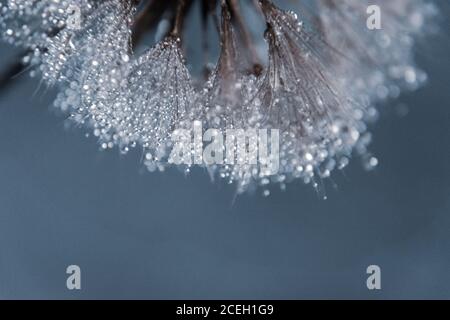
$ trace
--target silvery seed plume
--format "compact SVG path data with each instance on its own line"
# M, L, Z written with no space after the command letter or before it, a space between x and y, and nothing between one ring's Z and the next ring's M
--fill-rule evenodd
M127 120L120 125L117 130L119 134L123 133L142 146L148 152L147 156L148 160L152 159L158 160L165 152L166 146L170 145L172 132L178 128L189 126L195 115L194 104L196 98L189 72L186 68L180 46L180 39L173 36L168 36L136 60L131 68L126 81L127 90L119 100L127 114Z
M99 2L88 0L81 0L77 1L72 1L70 5L80 9L80 16L72 18L80 21L73 21L74 26L66 23L56 35L48 38L45 44L46 49L42 56L42 64L40 68L43 78L48 84L52 85L57 82L66 81L77 77L73 72L78 72L82 67L84 61L91 60L97 53L96 49L99 45L99 42L105 44L104 38L111 37L112 33L117 31L122 20L123 12L132 10L131 1L110 0L106 0Z
M0 18L0 27L7 31L2 35L6 41L16 46L23 47L26 51L22 59L22 63L32 68L31 75L35 75L37 70L40 70L44 80L48 81L48 84L54 84L58 79L62 68L67 62L69 49L74 55L81 51L78 46L75 50L72 36L75 30L68 28L67 23L70 19L73 8L80 8L80 14L87 15L91 13L94 7L92 0L53 0L47 1L25 0L11 0L4 4L0 4L0 8L3 12Z
M369 1L365 0L359 1L346 0L342 1L330 0L319 0L318 2L322 30L327 43L342 54L334 56L338 75L349 89L354 91L355 98L368 100L374 102L399 95L401 89L414 89L421 85L426 79L426 74L415 66L413 52L415 37L421 34L429 23L425 23L437 12L435 6L428 1L405 0L391 1L385 0ZM366 27L367 9L370 5L378 5L382 11L381 20L381 30L370 30Z
M134 11L129 2L116 2L115 6L110 8L109 14L102 19L106 26L102 37L97 41L91 43L81 61L76 78L77 82L73 81L69 84L70 90L76 87L75 94L81 98L79 104L72 107L71 119L78 123L92 127L94 135L98 138L103 149L119 146L126 153L130 137L126 136L123 131L119 131L122 125L128 121L128 117L118 102L126 91L125 79L130 67L130 57L131 21Z
M41 44L45 41L47 37L51 37L56 31L64 26L67 17L66 13L66 9L71 0L53 0L49 1L31 0L2 0L0 3L0 26L2 30L2 36L4 40L11 44L18 46L27 46L31 48L40 48Z
M231 20L231 16L227 5L222 5L221 32L221 49L219 58L215 69L205 84L202 104L205 118L205 125L210 128L216 128L222 131L235 128L246 128L256 121L251 117L255 117L256 112L249 109L249 100L255 95L257 77L249 73L245 64L239 58L239 50L237 44L235 33Z
M203 110L205 119L205 127L217 129L219 134L226 139L227 131L231 129L241 129L246 130L259 127L259 109L252 107L250 103L256 93L257 87L257 76L249 72L250 66L246 61L242 62L239 58L242 54L237 46L235 31L232 25L231 16L228 6L224 0L222 4L221 29L221 37L220 41L221 47L220 55L215 69L207 81L204 90L202 97ZM211 164L208 168L212 175L217 175L230 181L239 181L238 190L244 189L241 186L245 185L254 170L259 171L258 166L250 164L225 164L215 165ZM238 152L234 146L233 152ZM237 175L241 179L234 179ZM226 153L225 148L222 152Z
M98 137L103 148L113 146L114 129L115 119L113 113L113 100L115 96L121 93L121 86L130 58L130 39L131 35L130 24L134 11L129 3L113 0L102 3L110 9L100 22L105 25L100 28L104 31L100 38L86 37L89 42L75 41L71 44L76 48L78 48L85 54L81 55L74 53L66 52L67 59L63 59L68 65L58 73L61 77L53 79L60 89L54 104L56 107L70 114L70 118L74 123L92 128L94 135ZM86 23L86 30L90 29L90 24ZM78 32L89 33L80 29ZM72 36L79 37L73 33Z

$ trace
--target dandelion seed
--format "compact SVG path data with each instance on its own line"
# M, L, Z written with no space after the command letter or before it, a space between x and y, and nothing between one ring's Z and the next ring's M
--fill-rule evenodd
M195 112L193 106L195 99L195 93L191 83L190 75L185 65L180 46L180 39L169 36L138 59L131 68L127 77L127 91L125 96L119 99L126 120L118 127L118 131L142 144L145 149L157 150L170 144L172 132L179 127L188 126L194 119Z
M399 88L415 89L423 83L426 78L424 73L415 67L413 56L414 37L424 32L425 24L416 20L429 20L436 12L434 6L427 1L417 0L405 0L391 1L387 0L369 1L354 1L318 0L318 4L322 29L327 43L342 54L334 56L338 75L340 75L345 87L351 88L356 99L367 97L372 102L396 96ZM364 27L367 17L366 10L370 4L378 4L382 10L382 30L370 30ZM384 87L387 90L379 90Z

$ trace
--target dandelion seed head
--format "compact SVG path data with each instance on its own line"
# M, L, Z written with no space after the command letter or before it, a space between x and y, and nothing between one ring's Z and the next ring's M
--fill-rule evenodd
M263 38L267 45L252 44L253 32L247 32L236 1L221 1L221 18L219 24L220 53L216 63L203 86L200 79L192 76L185 62L184 18L190 8L182 0L175 9L160 2L163 9L161 15L150 5L136 6L136 0L10 0L0 2L0 39L26 50L20 62L32 68L30 74L40 74L47 85L57 87L58 92L53 105L69 115L70 123L87 128L99 142L100 149L107 150L117 147L123 155L136 148L143 150L143 162L149 171L163 171L174 164L170 156L173 145L171 138L174 131L196 127L215 128L219 134L225 134L228 129L256 130L260 129L279 130L279 152L256 164L244 163L204 165L209 173L236 185L238 193L254 190L260 187L264 196L270 195L270 184L278 184L282 190L289 181L300 180L320 190L318 181L347 166L352 156L360 156L366 169L371 170L380 162L368 149L371 139L369 124L377 119L376 103L391 98L397 98L403 90L415 90L426 82L428 76L416 66L413 51L417 43L437 27L431 22L438 13L433 1L423 0L315 0L316 12L306 19L308 10L300 3L300 14L279 9L271 0L255 0L267 26ZM155 25L159 41L144 53L134 53L132 47L144 16L147 26ZM383 10L381 31L366 29L367 7L373 4L379 5ZM75 29L67 22L74 16L68 9L74 6L79 9L79 24ZM280 164L275 174L268 166L275 156ZM216 12L213 1L208 1L204 12ZM257 56L265 46L269 50L263 58ZM190 165L182 165L181 170L187 174L190 170Z

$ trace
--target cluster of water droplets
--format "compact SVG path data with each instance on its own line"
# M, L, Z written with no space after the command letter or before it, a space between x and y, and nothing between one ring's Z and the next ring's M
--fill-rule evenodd
M2 0L0 3L0 29L2 38L8 43L13 45L22 47L26 49L22 59L25 65L36 66L40 66L49 47L49 43L50 39L58 35L61 30L65 28L70 12L70 7L75 6L78 8L83 8L83 12L92 8L88 0L49 0L45 1L35 0ZM37 74L32 70L31 75ZM54 53L54 57L58 56Z
M390 98L397 98L403 89L413 90L423 85L427 78L426 73L416 67L414 59L414 49L416 42L416 38L431 31L435 26L431 21L437 14L437 8L432 2L424 0L379 0L371 1L367 0L355 1L319 0L318 5L321 15L321 28L328 44L341 53L334 58L338 75L355 98L373 103ZM372 30L367 27L367 7L377 5L381 11L381 30Z
M128 120L121 123L118 130L125 135L127 142L139 143L144 149L145 155L145 163L150 170L155 170L156 166L163 167L162 161L167 159L170 151L172 134L175 130L182 128L190 128L196 116L196 94L192 85L190 75L185 65L180 46L180 39L173 36L168 36L133 62L126 78L127 90L117 101L122 116Z

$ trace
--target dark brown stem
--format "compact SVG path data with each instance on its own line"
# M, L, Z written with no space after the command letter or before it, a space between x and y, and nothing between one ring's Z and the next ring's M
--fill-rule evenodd
M225 1L222 4L221 30L221 53L218 65L218 70L221 75L226 78L231 74L236 71L236 50L234 41L233 30L231 24L231 19L230 12L228 6Z
M201 7L202 44L203 50L203 58L204 70L205 78L207 78L211 71L208 67L209 57L209 31L208 27L209 19L212 16L213 22L216 26L218 33L220 33L220 28L218 24L218 18L216 12L217 4L218 0L202 0Z
M193 2L193 0L178 0L177 8L176 11L170 35L174 37L179 38L181 37L184 23L186 17Z
M253 42L252 37L244 21L244 19L241 13L239 5L238 0L226 0L229 6L233 17L240 32L239 33L241 37L243 43L248 53L250 61L252 65L252 72L258 74L262 69L261 63L255 46Z

